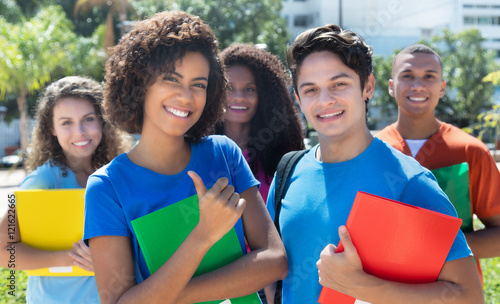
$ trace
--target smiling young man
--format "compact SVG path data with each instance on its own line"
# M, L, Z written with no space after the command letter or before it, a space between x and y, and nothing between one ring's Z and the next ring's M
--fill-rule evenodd
M370 275L363 271L359 257L344 226L358 190L444 213L457 216L454 209L430 172L421 166L413 159L404 155L378 139L373 138L366 124L366 107L373 94L375 81L372 72L372 50L355 32L343 30L334 24L309 30L299 35L287 53L287 60L293 79L294 87L300 107L310 125L318 132L319 143L301 158L291 174L289 185L283 198L279 218L280 230L287 253L289 264L289 274L283 281L283 303L316 303L323 285L362 300L374 303L442 303L438 300L450 300L454 303L484 303L481 287L471 254L462 232L458 233L437 281L430 284L405 284L386 281ZM273 180L267 203L270 214L274 218L274 197L275 185ZM336 254L335 250L340 239L344 245L345 252Z
M468 165L469 189L470 202L456 203L456 207L465 223L461 226L469 245L477 260L477 267L480 274L481 270L478 259L500 256L500 187L500 174L494 161L487 147L478 139L447 123L442 122L435 117L435 109L440 99L445 93L446 83L442 78L442 65L439 55L432 49L424 45L417 44L407 47L396 56L393 62L392 77L389 81L389 92L396 100L398 107L398 120L375 135L405 154L412 156L423 166L431 170L435 170L465 163ZM474 231L472 223L473 213L485 224L485 229Z

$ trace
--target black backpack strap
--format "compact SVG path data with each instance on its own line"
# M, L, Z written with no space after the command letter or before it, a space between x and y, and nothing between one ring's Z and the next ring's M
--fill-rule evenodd
M279 216L281 209L281 202L287 188L291 173L299 159L309 150L302 150L298 151L292 151L285 154L280 161L277 167L275 182L275 212L274 223L281 237L279 223Z
M300 159L308 150L301 150L299 151L293 151L289 152L283 156L278 165L277 168L275 180L275 212L274 223L279 234L281 235L279 223L279 217L281 209L281 202L287 188L290 177L293 170L296 164ZM277 283L274 304L282 304L282 282L280 279Z

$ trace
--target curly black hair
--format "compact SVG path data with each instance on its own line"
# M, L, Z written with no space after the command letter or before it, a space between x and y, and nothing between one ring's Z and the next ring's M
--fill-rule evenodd
M282 156L289 151L304 149L304 133L295 107L289 91L290 79L286 69L278 57L265 50L249 44L233 44L222 51L221 55L226 68L234 66L244 66L250 69L254 76L257 88L258 100L257 110L251 121L251 127L247 148L250 166L255 175L260 161L267 177L272 177ZM217 126L217 133L223 134L223 123Z
M31 143L31 152L28 154L27 165L28 172L33 170L50 160L55 164L63 167L63 174L66 175L68 166L66 158L60 145L57 138L53 135L53 114L55 105L61 100L67 98L75 98L87 100L93 107L102 124L102 138L92 157L92 165L95 170L106 164L119 154L127 151L131 145L132 141L131 137L116 128L105 121L103 117L102 105L103 97L103 89L100 84L90 78L78 76L67 76L52 83L46 88L40 100L37 105L35 117L36 119L36 124L34 128Z
M225 79L224 70L219 57L219 44L211 28L198 17L179 11L169 11L155 14L150 18L136 23L133 30L121 38L119 42L111 51L105 69L105 100L104 105L107 117L113 124L130 133L140 133L142 129L144 110L144 101L147 89L156 81L159 76L175 70L175 62L180 59L188 52L199 52L207 59L210 69L207 90L207 96L206 105L200 118L185 134L186 141L197 141L213 132L214 124L221 119L223 112L223 100L227 85Z

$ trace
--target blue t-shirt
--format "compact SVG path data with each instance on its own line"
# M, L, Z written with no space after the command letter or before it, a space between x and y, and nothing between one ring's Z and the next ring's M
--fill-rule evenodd
M134 164L126 154L121 154L110 163L97 171L89 177L85 199L85 218L84 239L106 235L125 236L131 238L136 280L137 284L150 276L146 263L131 225L131 221L196 194L196 190L191 179L187 174L189 170L196 172L201 178L207 188L211 188L219 178L224 177L228 178L230 184L234 186L236 192L241 193L253 186L258 186L259 182L254 178L250 169L236 144L225 136L210 136L197 143L191 143L191 160L183 171L174 175L164 175ZM241 245L244 246L243 232L237 230Z
M321 290L316 263L319 259L321 251L329 244L339 244L338 226L345 225L357 192L362 191L450 215L456 216L456 212L444 193L439 187L432 173L418 164L413 158L406 156L379 140L376 137L366 150L353 159L338 163L321 163L314 157L319 146L315 146L300 159L291 176L289 187L283 199L279 220L281 232L288 258L289 266L288 276L283 282L283 303L316 303ZM447 257L447 261L470 256L471 252L463 234L460 230ZM273 219L275 214L274 206L275 186L273 180L268 198L267 207Z
M73 277L67 276L63 277L29 276L28 279L26 298L27 303L41 303L45 304L68 303L100 303L94 276L89 276ZM66 169L67 175L64 177L62 169L49 161L43 165L38 167L26 177L20 185L20 189L24 190L31 189L41 189L82 188L78 183L75 175L70 169Z

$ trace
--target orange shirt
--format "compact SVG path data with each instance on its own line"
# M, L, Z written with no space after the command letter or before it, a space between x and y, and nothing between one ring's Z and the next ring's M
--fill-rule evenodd
M437 132L430 137L416 154L415 159L423 166L430 170L432 170L467 162L469 169L469 189L472 214L476 214L478 218L488 217L500 214L500 173L493 158L485 144L478 139L466 133L458 128L443 122ZM412 156L411 152L406 141L396 129L393 123L374 135L381 139L406 155ZM476 260L477 266L482 282L482 273L478 258Z

